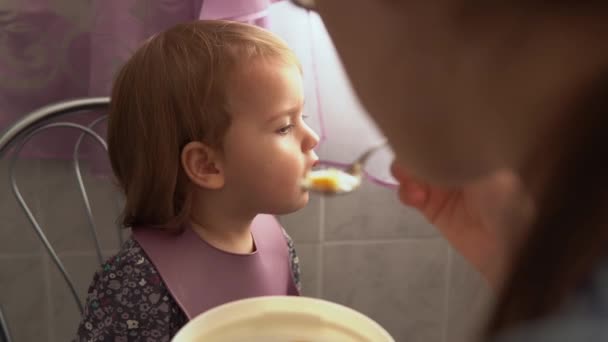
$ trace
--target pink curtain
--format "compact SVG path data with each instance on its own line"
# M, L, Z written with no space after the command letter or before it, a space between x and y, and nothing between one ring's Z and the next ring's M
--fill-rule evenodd
M141 42L151 35L178 23L198 19L230 19L268 27L268 8L275 0L56 0L24 0L0 9L0 132L24 114L47 104L68 99L92 96L107 96L111 88L112 79L118 67L125 62ZM25 150L25 156L40 158L70 158L77 133L60 129L43 134L31 142ZM85 143L82 148L85 154L88 148ZM95 155L104 155L97 151Z

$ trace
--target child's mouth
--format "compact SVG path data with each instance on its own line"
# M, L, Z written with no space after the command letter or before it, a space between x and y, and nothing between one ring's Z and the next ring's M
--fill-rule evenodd
M302 183L302 188L324 193L333 194L346 193L352 191L358 187L361 181L360 177L357 177L338 169L332 168L327 169L315 170L309 172L303 180Z

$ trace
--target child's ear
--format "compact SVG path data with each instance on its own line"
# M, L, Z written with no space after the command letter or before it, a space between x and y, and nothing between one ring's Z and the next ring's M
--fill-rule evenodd
M219 153L214 149L200 142L193 141L185 145L181 152L181 161L183 169L191 181L198 186L209 189L219 189L223 187L224 183L224 174Z

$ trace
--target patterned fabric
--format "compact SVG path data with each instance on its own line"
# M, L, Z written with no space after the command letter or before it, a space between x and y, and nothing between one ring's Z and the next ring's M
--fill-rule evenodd
M283 233L287 242L289 254L290 265L294 282L297 288L300 293L302 292L301 279L301 271L298 257L295 249L294 244L291 238L283 228Z
M128 239L119 253L108 260L94 276L92 284L89 289L83 317L78 329L75 341L80 342L114 342L143 341L147 342L158 341L169 341L188 320L186 316L170 294L156 269L134 239ZM284 232L289 249L290 261L293 277L297 287L301 289L299 261L295 251L292 239Z

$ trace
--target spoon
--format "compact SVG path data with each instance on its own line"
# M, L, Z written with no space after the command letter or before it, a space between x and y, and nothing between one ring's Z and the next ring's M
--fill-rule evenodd
M365 164L372 154L386 145L386 140L368 149L364 152L350 165L342 169L332 167L323 169L315 170L309 172L302 182L302 187L307 190L322 193L326 195L333 195L346 194L354 191L361 186L363 175L363 171Z

